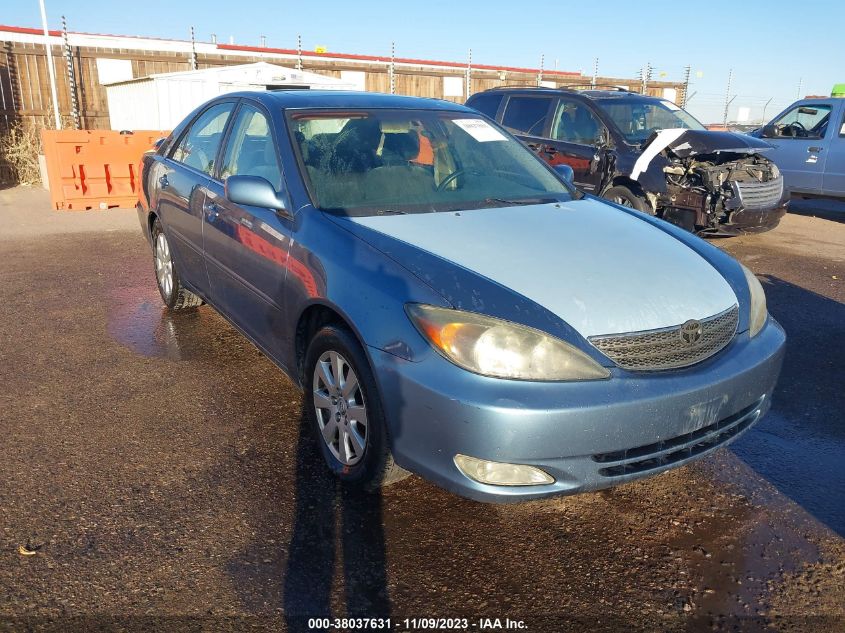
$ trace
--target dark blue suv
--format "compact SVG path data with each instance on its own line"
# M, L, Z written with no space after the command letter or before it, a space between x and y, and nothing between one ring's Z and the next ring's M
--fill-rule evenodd
M577 187L628 207L663 218L693 232L728 235L773 229L786 211L788 195L778 168L762 154L772 147L763 141L739 134L706 130L695 118L668 100L619 90L584 90L537 88L498 88L472 95L466 104L500 123L551 165L571 165Z

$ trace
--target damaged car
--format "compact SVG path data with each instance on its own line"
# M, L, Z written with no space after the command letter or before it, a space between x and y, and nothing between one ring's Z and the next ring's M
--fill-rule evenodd
M585 191L648 214L654 215L698 234L729 235L770 230L776 226L785 212L789 194L777 166L764 155L773 148L763 140L730 132L709 131L691 115L668 100L621 90L586 90L539 88L497 88L473 95L466 104L502 124L552 166L567 165L573 169L574 184Z

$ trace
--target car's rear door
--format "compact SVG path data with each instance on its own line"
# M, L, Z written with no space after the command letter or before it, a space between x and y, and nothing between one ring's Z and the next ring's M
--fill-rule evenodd
M210 289L203 253L202 225L203 205L227 123L235 104L234 100L214 103L200 113L178 139L153 177L157 178L158 198L158 211L171 246L180 275L192 287L207 297Z
M501 114L501 124L520 139L533 151L545 160L549 161L549 156L542 153L542 149L546 143L551 115L556 99L553 95L539 93L537 94L520 94L508 95Z
M264 177L280 194L286 191L279 158L279 148L270 114L257 102L244 99L239 106L227 136L216 178L210 183L204 210L204 249L214 295L218 297L219 307L248 335L279 361L291 332L284 318L285 288L292 225L289 214L270 209L234 204L225 198L225 181L228 176L244 175Z
M792 106L773 121L779 132L775 137L763 136L774 149L766 154L779 168L784 176L786 185L793 191L808 193L821 193L830 137L837 131L829 122L834 103L800 102Z
M606 153L602 147L609 136L605 127L589 106L579 100L563 97L557 100L549 132L549 139L540 147L540 152L551 165L567 164L573 169L574 182L585 191L598 193L601 183L602 171L602 161L606 159Z

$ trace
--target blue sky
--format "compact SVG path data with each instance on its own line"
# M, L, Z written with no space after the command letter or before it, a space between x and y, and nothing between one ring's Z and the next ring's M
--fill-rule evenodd
M818 0L804 4L775 0L683 2L658 0L585 2L538 0L490 0L486 2L373 0L324 0L308 4L265 0L206 0L199 2L172 0L117 1L113 0L46 0L50 28L59 28L61 14L67 15L70 30L163 37L186 38L192 24L200 40L208 40L212 32L223 42L233 35L236 43L258 45L265 34L268 46L295 47L297 33L302 36L304 49L325 46L329 51L370 54L389 54L391 41L396 41L396 55L449 60L464 60L470 47L476 63L537 67L543 54L547 68L591 72L594 58L598 57L600 74L632 78L647 61L668 80L681 80L687 63L693 68L689 110L704 122L721 121L729 68L734 68L730 118L735 118L740 107L750 108L751 118L760 118L764 102L772 98L765 115L769 118L796 98L801 80L801 94L829 94L833 83L845 81L845 51L842 34L845 6L840 0ZM6 0L0 16L1 23L23 26L40 26L38 0Z

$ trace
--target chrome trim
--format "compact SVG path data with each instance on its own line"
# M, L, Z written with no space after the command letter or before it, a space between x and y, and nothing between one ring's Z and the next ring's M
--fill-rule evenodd
M605 335L589 337L588 341L621 368L637 371L657 371L685 367L707 359L722 350L734 337L738 325L739 307L735 305L725 311L699 321L700 325L700 336L694 343L686 343L682 335L684 326L691 322L664 328L630 333Z

